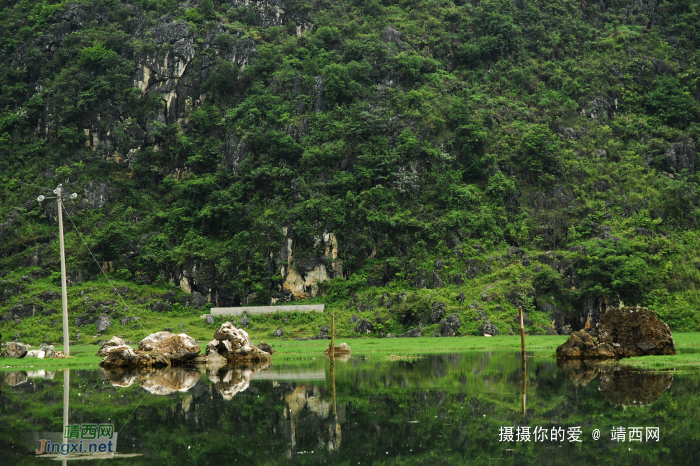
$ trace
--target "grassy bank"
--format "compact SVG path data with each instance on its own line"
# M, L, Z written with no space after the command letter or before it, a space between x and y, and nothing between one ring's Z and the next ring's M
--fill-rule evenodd
M412 358L424 354L447 353L470 351L519 350L521 344L519 336L469 337L433 338L432 337L391 339L361 338L354 339L336 338L337 343L347 342L351 347L353 357L359 357L375 359L389 359ZM685 369L700 368L700 333L675 333L674 337L679 354L675 356L655 356L639 357L621 360L621 364L647 369L668 369L681 367ZM43 367L56 368L86 366L96 366L102 358L94 356L98 348L94 345L78 345L70 347L72 358L47 360L31 359L11 359L7 358L0 360L0 370L5 369L33 367ZM273 357L273 361L309 360L318 357L329 344L329 340L315 340L301 341L271 341L276 352ZM528 336L526 342L529 357L553 358L556 347L566 341L566 336ZM206 346L206 342L199 342L203 352Z

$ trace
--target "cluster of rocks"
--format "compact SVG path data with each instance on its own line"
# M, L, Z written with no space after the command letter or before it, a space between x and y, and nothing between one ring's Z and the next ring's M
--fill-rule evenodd
M17 358L15 359L25 358L52 359L50 358L62 357L63 353L61 352L56 352L53 345L43 344L38 350L31 350L29 345L18 342L10 342L5 345L4 350L0 353L0 357Z
M597 326L597 340L585 330L578 331L571 334L567 342L557 348L556 353L558 359L616 359L628 357L648 355L676 355L675 344L668 326L657 318L654 312L646 308L640 307L623 307L610 310L603 316Z
M132 349L123 339L116 337L102 345L96 356L104 357L100 364L103 368L154 368L187 365L192 364L253 364L270 362L270 353L273 349L267 344L261 343L260 347L255 346L249 339L247 332L226 322L215 332L214 339L207 346L205 355L201 355L201 349L194 339L183 333L175 334L168 331L157 332L140 341L136 350Z

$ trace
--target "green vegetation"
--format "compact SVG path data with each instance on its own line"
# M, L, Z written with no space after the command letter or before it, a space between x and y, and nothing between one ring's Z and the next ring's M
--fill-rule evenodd
M60 184L80 195L64 216L72 319L108 312L81 302L78 291L94 288L93 302L108 300L109 287L99 275L104 267L119 287L130 286L133 300L108 311L116 323L108 331L135 340L147 332L184 324L199 341L211 333L197 318L207 310L175 301L170 311L159 313L134 302L147 297L152 305L175 286L201 294L214 305L266 304L313 298L338 315L340 335L350 336L352 313L372 321L375 335L404 332L422 323L425 336L437 333L439 323L426 320L435 301L461 317L460 335L480 334L471 303L476 301L501 334L508 334L518 305L523 305L532 321L531 334L569 323L578 328L596 309L621 303L651 307L675 332L700 331L699 179L695 169L700 129L700 3L695 0L647 3L617 0L601 4L538 0L324 2L290 1L278 17L256 2L202 0L193 4L163 0L2 0L0 50L0 312L5 341L19 333L28 343L57 342L61 326L45 316L13 318L27 306L60 307L38 299L40 292L57 289L58 253L55 204L35 202L37 195ZM293 317L288 336L312 336L329 321L326 316ZM266 339L280 324L276 317L251 319L253 335ZM403 308L381 306L382 295L395 296L403 291L410 295ZM89 325L78 328L81 343L89 343L97 332ZM140 317L139 329L118 324L123 317ZM78 232L98 259L94 262Z
M349 339L337 338L336 344L344 342L351 346L353 358L387 360L411 360L432 354L514 350L519 352L521 347L520 336L497 336L492 338L478 337L444 338L403 338L378 340L373 338ZM700 340L695 333L676 333L674 337L679 354L675 356L649 356L624 359L615 362L637 368L662 370L666 369L693 370L700 368ZM323 352L331 342L327 340L301 341L280 341L276 339L262 338L273 345L274 350L273 363L276 367L303 364L313 359L326 360ZM0 370L8 370L31 367L43 368L84 367L95 367L102 358L93 356L99 347L92 345L75 345L70 348L73 358L44 360L34 359L15 359L5 358L0 361ZM563 336L533 336L526 337L528 358L545 359L554 359L554 350L567 339ZM200 345L204 354L207 341L202 341Z

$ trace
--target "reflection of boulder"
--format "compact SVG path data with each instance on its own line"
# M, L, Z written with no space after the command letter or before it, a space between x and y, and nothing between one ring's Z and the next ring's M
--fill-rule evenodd
M284 399L289 408L290 414L297 419L302 412L306 408L311 412L315 414L322 419L328 418L332 410L332 402L322 400L321 393L317 386L300 385L285 394Z
M611 404L625 407L650 405L657 401L660 395L672 385L673 375L665 372L643 371L620 366L600 371L599 389L603 395Z
M597 377L599 373L599 369L600 365L592 362L588 362L580 360L571 360L557 359L557 367L569 376L569 378L573 381L575 385L585 385L589 382Z
M156 370L146 367L139 368L116 368L102 369L103 374L106 376L111 384L116 387L128 387L137 382L146 390L152 394L157 395L168 395L177 391L186 392L196 384L200 379L201 373L197 370L189 369L179 367Z
M585 385L600 375L598 389L611 404L622 406L644 406L652 404L658 399L659 395L668 389L671 385L673 378L671 374L662 372L646 371L592 361L572 360L557 359L557 367L569 376L576 385Z
M217 391L226 400L230 400L238 393L246 390L249 385L251 377L253 374L270 366L271 362L268 362L256 365L250 365L243 367L235 367L227 366L219 368L215 370L207 369L207 378L214 383L214 387Z
M5 383L11 386L15 386L27 382L28 376L26 372L22 371L14 371L5 373L4 379Z
M649 355L676 355L675 344L668 326L657 318L654 312L646 308L625 307L610 310L602 317L598 326L598 341L602 344L607 344L613 347L617 358Z
M206 354L206 358L224 357L229 363L239 364L262 363L267 363L271 361L270 354L260 349L252 343L247 333L243 330L234 326L229 322L225 322L216 332L212 341L207 345Z
M128 387L138 380L140 373L138 369L130 368L122 369L124 368L113 368L107 369L103 368L102 371L112 386L119 387Z
M152 394L157 395L167 395L177 392L186 392L196 384L200 379L201 375L198 370L190 370L180 367L175 367L168 369L155 371L142 375L139 379L140 385L146 390Z

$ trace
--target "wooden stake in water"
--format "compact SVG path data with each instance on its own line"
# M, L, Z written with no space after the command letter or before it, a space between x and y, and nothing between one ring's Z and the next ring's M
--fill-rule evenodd
M525 416L526 414L526 383L527 385L526 376L526 356L525 337L522 305L519 308L520 331L521 337L522 361L522 415Z
M334 350L335 346L334 341L334 314L331 314L331 350L330 354L331 360L331 364L334 364Z

